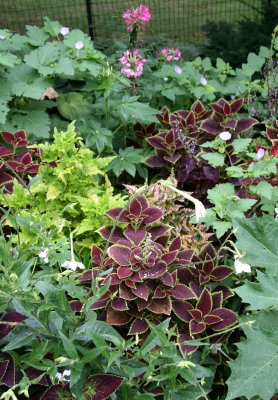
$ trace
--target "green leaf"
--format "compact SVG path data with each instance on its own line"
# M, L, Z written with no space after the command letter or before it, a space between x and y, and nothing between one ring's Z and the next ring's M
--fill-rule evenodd
M246 326L243 329L247 339L237 344L239 351L239 355L233 362L229 362L231 370L231 375L227 381L228 389L228 394L226 400L233 400L244 395L248 400L254 397L258 397L264 400L269 400L278 390L278 382L277 378L278 364L278 345L276 331L272 336L268 333L251 326ZM271 318L269 322L274 322L273 315L265 316L266 325L270 316ZM276 315L276 321L278 319Z
M252 266L262 267L266 268L268 272L276 276L278 268L278 248L277 244L278 230L278 222L271 216L266 215L260 218L254 217L247 219L237 219L233 221L233 226L236 231L235 234L237 238L237 242L236 244L240 251L245 255L242 261L248 263Z
M16 129L24 129L27 133L32 134L36 137L43 138L48 138L50 131L50 120L48 115L45 111L37 110L30 110L26 111L20 111L13 113L11 120Z
M45 45L33 51L26 55L24 59L27 65L38 70L40 74L44 75L48 75L54 72L55 63L58 61L60 52L58 47L51 43L47 42Z
M119 155L113 159L111 163L108 166L108 170L112 170L117 177L121 175L121 173L125 171L129 173L130 175L134 177L136 173L136 164L139 164L144 162L146 158L142 153L143 149L136 149L135 150L133 146L125 149L120 149L119 151Z
M32 45L38 47L43 45L48 38L48 34L43 29L36 26L31 26L27 25L26 28L27 32L28 42Z
M1 98L0 101L0 122L1 124L5 124L7 115L9 111L9 107L8 107L6 102L2 102Z
M10 53L8 53L0 52L0 65L2 65L8 67L14 67L15 64L19 64L20 63L20 59L16 56Z
M224 183L226 184L220 184L216 185L213 189L208 190L208 198L212 203L216 205L217 204L222 203L223 199L227 200L235 195L234 191L234 187L233 185L229 183Z
M52 36L58 36L62 27L62 26L59 22L50 20L48 17L44 17L44 30Z
M212 225L216 232L217 239L223 236L228 230L232 228L232 224L231 222L221 221L215 221L210 225Z
M62 332L59 332L59 335L63 343L63 344L65 351L69 358L73 359L78 360L78 354L74 345L70 339L65 336Z
M159 112L159 111L151 107L147 104L143 103L137 101L138 97L134 96L133 97L125 96L121 102L116 108L115 115L120 116L123 120L125 122L133 123L137 122L141 122L146 124L154 122L158 122L156 116Z
M202 158L208 161L208 163L214 167L220 167L224 166L225 162L224 164L225 157L223 154L215 153L204 153L206 154L202 154Z
M241 297L243 302L251 305L250 310L259 310L274 306L278 310L278 276L273 276L267 275L261 272L262 271L257 271L257 277L258 283L251 282L247 282L242 286L235 289L235 292Z
M64 94L59 96L57 100L57 107L60 114L65 118L71 121L77 119L79 116L89 114L90 110L89 107L89 103L86 101L81 93L73 92L69 92L71 93Z
M233 145L232 143L234 149L233 154L237 154L241 152L246 150L251 142L252 142L252 139L250 138L241 138L233 141Z
M55 73L59 75L68 76L74 76L75 71L73 66L73 62L70 58L66 57L61 57L55 67Z
M261 181L263 182L259 182L257 185L253 186L255 185L250 186L250 190L254 193L260 195L258 196L264 197L270 200L271 200L272 196L272 191L273 193L274 188L271 184L266 181Z

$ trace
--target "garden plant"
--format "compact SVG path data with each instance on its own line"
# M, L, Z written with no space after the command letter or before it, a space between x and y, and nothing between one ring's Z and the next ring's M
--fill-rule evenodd
M189 62L178 46L168 47L148 46L144 38L144 30L155 11L142 4L122 12L127 32L127 43L115 42L114 52L97 50L87 34L45 18L43 27L27 26L25 36L2 29L0 33L0 400L153 400L228 400L275 399L278 392L278 245L278 195L277 178L278 156L278 65L278 26L273 30L270 47L261 47L258 54L250 53L245 63L235 69L221 59L197 58Z

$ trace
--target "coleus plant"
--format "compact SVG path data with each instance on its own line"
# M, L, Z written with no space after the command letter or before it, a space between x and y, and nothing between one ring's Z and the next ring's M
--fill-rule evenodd
M149 328L148 320L158 324L166 316L172 315L179 328L179 332L187 338L201 334L210 329L216 332L224 330L234 324L237 319L236 314L223 306L224 300L232 295L230 290L217 284L233 273L233 269L220 264L221 257L211 244L204 246L201 252L194 254L194 250L185 248L182 244L179 236L172 240L170 236L171 227L161 223L163 212L160 208L154 206L150 207L145 196L137 193L126 208L113 208L106 213L114 222L114 228L102 228L98 231L107 242L106 251L102 251L99 247L92 245L92 261L93 269L84 273L80 279L84 282L92 280L100 281L102 286L110 281L110 286L105 295L91 306L91 310L102 310L104 317L109 324L121 327L129 335L137 335L144 334Z
M2 139L2 143L0 143L0 188L4 188L5 192L11 193L13 188L13 182L16 178L21 184L25 182L28 174L35 174L38 172L39 164L39 154L37 150L33 149L26 149L26 146L31 144L27 139L26 131L20 130L14 133L4 131L0 132L0 138Z
M195 101L190 110L180 110L173 112L164 107L161 114L157 117L161 123L163 128L158 130L152 124L153 130L152 136L146 139L149 144L156 149L156 155L147 159L147 164L151 167L165 168L167 175L173 167L178 183L186 186L188 190L194 189L195 196L205 193L210 188L219 182L226 178L225 169L227 164L232 165L238 162L238 151L233 145L233 141L239 139L241 134L250 128L258 122L253 118L238 118L237 114L243 106L243 99L234 100L230 102L222 98L215 103L210 103L210 110L207 110L199 100ZM226 143L218 136L224 131L229 132L230 137ZM213 149L208 153L205 152L210 148ZM246 141L245 146L251 142Z

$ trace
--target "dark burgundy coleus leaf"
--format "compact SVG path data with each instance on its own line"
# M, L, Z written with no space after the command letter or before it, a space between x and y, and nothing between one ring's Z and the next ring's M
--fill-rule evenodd
M217 332L228 328L235 324L237 321L237 317L236 313L226 308L221 308L213 310L213 314L221 318L223 320L211 326L212 329Z
M116 244L108 248L107 252L110 257L118 264L122 266L128 266L129 264L131 252L131 248L123 245Z
M147 307L148 310L151 311L156 314L163 314L170 315L172 310L172 304L171 300L169 296L164 297L166 298L160 299L153 299Z
M11 354L7 353L1 353L0 370L0 385L8 386L10 388L12 387L20 381L23 375L20 371L16 368L13 356Z
M186 342L191 340L192 339L189 335L185 334L180 334L178 338L178 341L180 349L183 354L189 354L195 351L198 347L199 346L196 346L190 345L190 343L187 344Z
M12 149L7 148L2 146L0 146L0 157L2 157L9 156L14 154L14 150Z
M109 398L120 386L123 382L124 378L117 376L113 374L94 374L87 378L85 387L82 392L86 400L105 400Z
M28 142L26 132L23 130L19 130L12 134L13 133L3 131L1 134L4 141L9 144L19 147L24 147L30 144L30 142Z
M125 325L130 321L132 317L125 312L126 311L123 312L115 310L111 307L108 308L106 319L107 323L111 325L114 325L118 326Z
M132 323L129 330L128 335L132 335L141 334L145 332L149 329L149 326L146 320L141 319L137 318Z
M20 322L21 322L28 318L24 315L20 313L16 312L9 312L2 315L0 319L1 323L0 336L0 340L2 339L10 333Z
M55 384L57 385L50 386L44 393L41 397L40 400L58 400L62 399L73 400L74 398L71 394L70 390L68 385Z

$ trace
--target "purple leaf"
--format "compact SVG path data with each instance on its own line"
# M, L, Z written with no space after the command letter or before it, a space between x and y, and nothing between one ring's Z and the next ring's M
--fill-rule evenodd
M176 259L178 252L177 250L173 251L172 251L164 254L161 258L161 260L165 262L168 265L172 264Z
M144 320L140 319L135 319L132 323L129 330L128 335L132 335L141 334L145 332L149 329L148 323Z
M168 296L163 299L154 299L147 307L148 310L151 311L156 314L163 314L170 315L172 310L172 305L169 296Z
M108 216L112 219L118 222L129 222L129 218L127 218L128 213L126 209L125 211L123 208L117 207L118 208L113 208L107 211L106 214Z
M241 133L244 132L249 129L256 124L258 124L258 121L256 119L252 118L244 118L237 121L236 129L235 129L237 133Z
M178 338L178 342L180 346L181 352L185 354L189 353L189 354L196 350L197 348L197 346L193 346L189 344L185 344L184 342L189 341L191 339L193 339L188 335L184 334L180 334Z
M167 297L166 296L166 292L161 289L159 287L155 289L155 291L153 295L153 299L159 298L159 299Z
M87 379L85 387L82 392L86 400L105 400L113 394L121 385L124 379L119 376L110 374L97 374L93 375L90 375ZM94 393L92 396L92 388L94 388Z
M213 278L214 281L219 281L224 279L231 275L234 271L233 268L228 267L224 266L219 266L215 268L214 268L212 272L210 273L210 277Z
M146 309L146 307L150 304L150 300L148 301L143 300L145 299L138 298L137 301L136 300L138 310L141 311L145 309Z
M115 310L120 311L124 311L128 310L127 301L121 298L115 298L117 299L113 299L111 303L111 307Z
M211 314L205 317L204 318L204 322L209 325L215 324L215 323L223 321L221 317L216 315Z
M132 289L132 292L137 296L140 298L145 300L146 301L148 300L150 292L148 286L144 283L140 283L135 286L137 286L136 289Z
M16 312L9 312L3 315L2 314L1 321L0 340L4 338L6 336L17 326L16 323L19 323L27 319L27 317L20 313ZM7 326L6 324L3 324L3 322L7 322ZM9 322L11 323L13 324L9 324Z
M197 322L193 320L191 320L189 324L189 330L191 335L196 335L201 333L205 331L206 327L205 323L201 322Z
M212 308L212 300L211 295L208 289L206 287L202 292L199 299L197 304L197 308L202 312L203 316L205 316L209 314Z
M173 309L174 312L179 319L185 322L189 322L191 319L191 317L189 313L189 310L193 309L193 306L189 303L185 301L173 301L172 305Z
M244 101L244 99L237 99L233 100L230 104L230 105L232 113L236 113L242 108Z
M220 317L222 320L222 321L217 323L212 326L212 329L215 331L220 331L225 329L233 325L237 322L237 314L232 311L228 309L224 308L218 308L220 309L213 310L213 314Z
M117 275L121 280L129 277L133 274L133 272L130 268L124 267L119 267L117 270Z
M218 134L219 132L219 127L217 123L214 120L210 119L206 119L201 125L201 129L206 131L206 132L214 134Z
M70 300L70 305L71 309L75 312L81 312L81 311L83 307L83 303L81 301L77 300L72 300L71 302Z
M115 310L110 307L107 312L106 321L109 324L118 326L125 325L131 320L131 316L129 316L126 312L122 312Z
M152 240L154 241L158 238L165 235L169 232L170 228L165 226L160 226L156 227L152 227L149 231L149 232L151 235ZM175 249L170 249L173 250Z
M12 155L14 154L14 150L13 149L9 149L5 147L1 146L0 147L0 157L2 157Z
M115 243L119 240L124 238L124 236L121 229L117 227L116 228L114 231L113 228L107 227L103 227L98 230L98 232L105 240L109 240L111 243ZM112 231L113 229L113 233L111 233Z
M50 387L46 390L40 399L41 400L58 400L62 398L61 396L63 395L67 395L69 399L71 395L69 390L68 390L61 385L59 385L57 384Z
M158 262L150 269L146 271L141 271L139 272L139 276L143 278L141 279L155 279L162 276L166 273L166 266L165 262Z
M128 227L128 228L123 231L125 232L123 232L126 237L137 246L139 246L144 240L146 236L147 232L143 229L139 229L135 231L132 227Z
M149 207L144 210L144 215L146 215L145 219L144 217L144 222L145 224L149 224L154 222L160 219L163 215L163 211L160 209L156 207Z
M177 154L173 156L164 156L164 160L173 164L174 164L181 158L181 154Z
M110 257L118 264L121 266L128 266L129 264L130 257L131 251L129 247L117 244L116 245L112 245L112 246L108 248L107 252Z
M153 147L157 149L163 149L165 148L165 144L164 139L161 135L158 134L158 135L151 137L150 137L146 139L149 144Z
M123 283L121 283L119 287L119 294L121 298L126 300L131 301L136 299L136 295L133 294L129 287L128 287Z
M179 236L173 240L169 248L170 253L171 251L180 250L181 246L181 240Z
M160 279L166 286L173 287L174 285L174 281L172 276L168 271L164 273L160 278Z
M196 309L191 309L193 310L189 310L189 312L193 319L197 322L201 322L203 318L202 312L200 310Z
M159 156L151 156L153 157L149 157L146 161L146 164L151 167L155 168L164 167L167 163L164 159Z
M172 297L176 298L177 299L192 299L196 298L195 294L188 286L181 284L177 284L170 292Z

